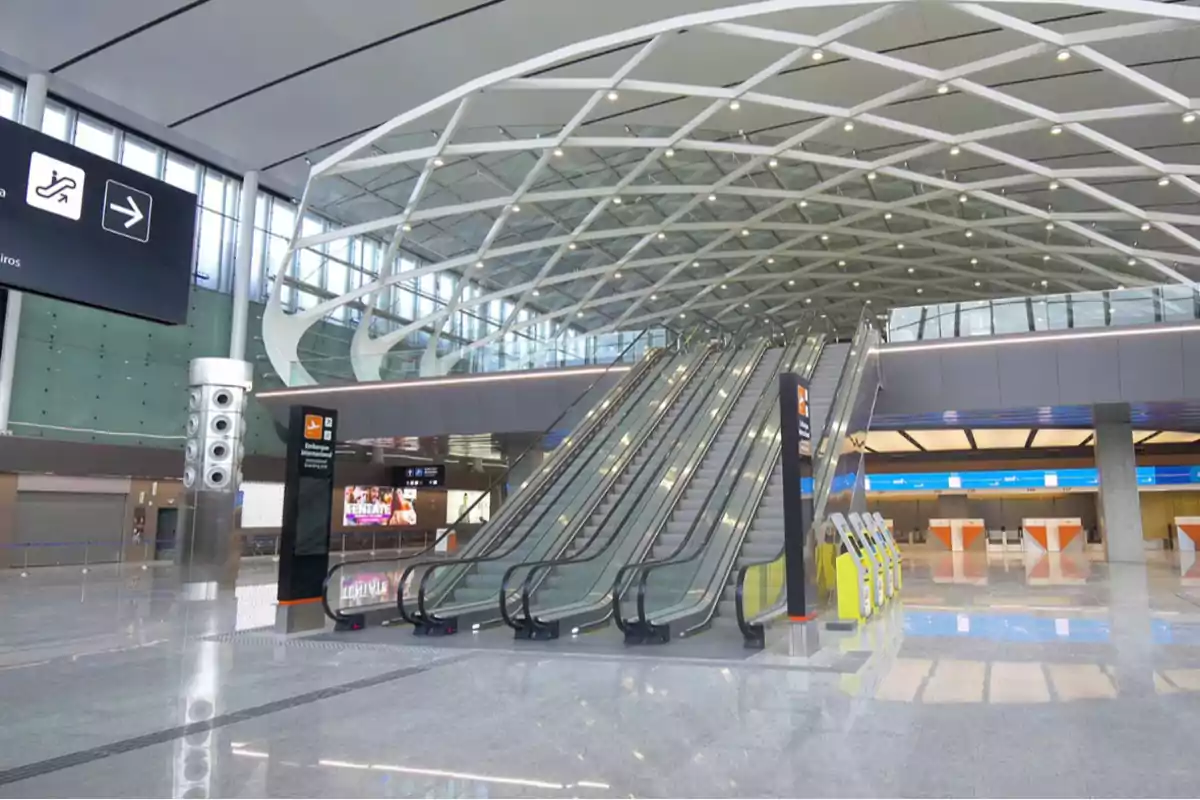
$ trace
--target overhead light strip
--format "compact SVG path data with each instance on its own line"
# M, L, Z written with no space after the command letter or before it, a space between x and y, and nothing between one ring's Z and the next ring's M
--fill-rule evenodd
M449 379L439 379L405 382L356 384L343 386L274 390L257 393L257 398L269 398L299 396L318 394L337 394L366 391L383 391L464 385L474 385L497 382L555 378L565 375L574 376L610 373L617 374L630 371L631 366L575 369L568 373L556 371L528 374L502 374Z
M1070 341L1128 336L1140 336L1200 332L1200 323L1165 327L1153 327L1137 329L1108 329L1075 333L1020 335L1014 338L998 339L979 339L948 341L923 344L899 345L886 345L875 348L872 352L884 355L905 353L1013 345L1023 345L1064 341Z

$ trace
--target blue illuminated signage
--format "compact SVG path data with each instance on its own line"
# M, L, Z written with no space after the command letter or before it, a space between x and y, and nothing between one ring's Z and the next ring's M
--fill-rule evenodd
M872 492L902 492L962 490L1011 490L1045 488L1093 488L1099 486L1099 477L1096 468L1070 468L1072 469L1040 470L979 471L914 473L881 473L867 476L867 489ZM1200 484L1200 466L1148 466L1137 468L1137 481L1140 486L1176 486Z

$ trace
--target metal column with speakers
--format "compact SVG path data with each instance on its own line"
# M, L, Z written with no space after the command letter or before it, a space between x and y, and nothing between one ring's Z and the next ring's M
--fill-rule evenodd
M213 596L218 589L232 589L236 583L240 553L235 516L246 432L245 412L254 370L249 362L222 358L199 358L190 363L184 473L185 500L177 532L176 557L180 581L187 595L199 599Z

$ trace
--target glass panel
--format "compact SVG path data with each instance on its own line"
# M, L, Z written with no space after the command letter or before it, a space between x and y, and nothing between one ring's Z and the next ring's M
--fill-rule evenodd
M1044 297L1032 298L1031 303L1034 320L1034 330L1062 330L1068 327L1067 295L1053 295Z
M959 335L964 337L977 336L986 336L991 335L991 305L989 301L967 301L960 304L959 319Z
M193 194L197 192L197 185L199 173L197 164L174 155L167 156L163 179L170 184Z
M898 308L891 311L889 323L889 341L896 342L916 341L918 337L922 307L916 307Z
M147 175L155 178L159 177L161 150L155 146L142 142L131 137L125 135L121 156L121 163L125 166Z
M15 87L5 84L0 84L0 117L12 120L16 120L17 100L17 93Z
M113 160L116 144L116 139L113 128L79 115L76 126L74 144L79 147L95 154Z
M1172 322L1189 321L1196 318L1196 293L1190 286L1176 285L1162 286L1163 316L1163 322Z
M197 285L212 289L217 289L220 276L222 247L222 238L224 219L221 215L213 211L205 209L199 215L199 244L195 274L195 281Z
M1012 298L994 301L992 308L995 334L1025 333L1030 330L1027 308L1025 298Z
M1133 289L1110 293L1111 317L1111 324L1115 326L1153 324L1155 320L1155 314L1153 288Z
M56 104L47 103L43 119L42 132L62 141L69 141L69 118L67 109Z
M1102 327L1106 325L1104 296L1102 292L1085 292L1072 295L1072 328L1081 328Z

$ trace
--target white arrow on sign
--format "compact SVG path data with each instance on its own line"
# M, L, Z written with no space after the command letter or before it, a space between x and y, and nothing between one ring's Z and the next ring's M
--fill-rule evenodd
M128 207L122 206L115 203L110 203L110 209L123 215L129 217L123 226L128 229L140 222L144 219L144 215L132 197L127 195L126 200L129 205Z

